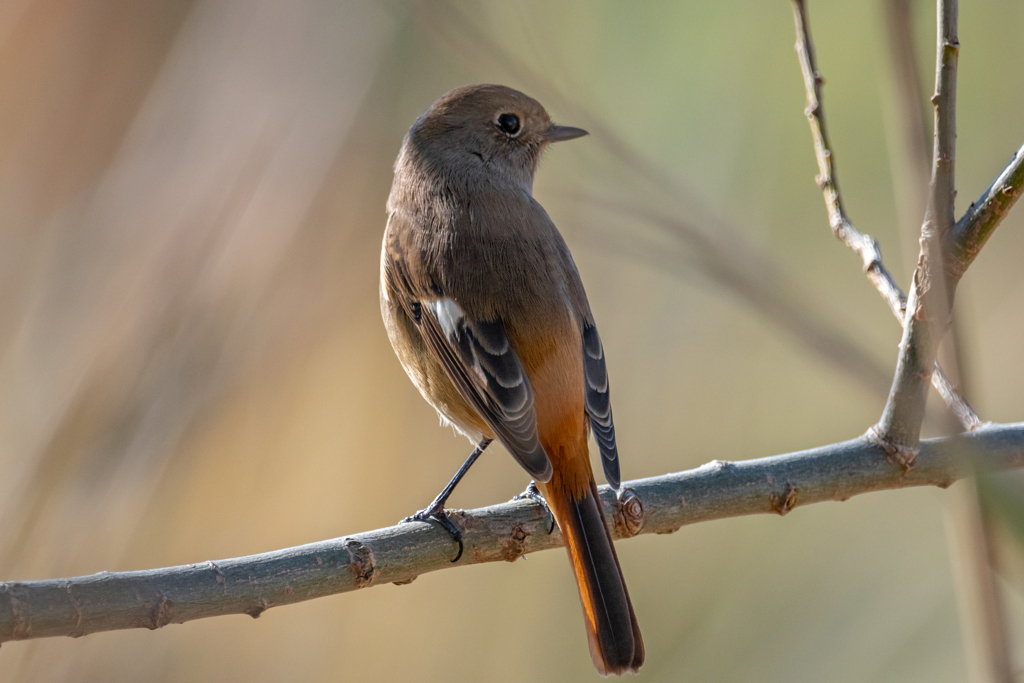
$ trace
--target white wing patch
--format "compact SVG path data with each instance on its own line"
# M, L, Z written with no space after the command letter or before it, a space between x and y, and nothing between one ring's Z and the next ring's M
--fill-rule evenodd
M438 300L424 301L422 303L434 316L438 322L447 338L456 340L458 336L457 331L458 322L464 318L464 313L452 299L448 298Z

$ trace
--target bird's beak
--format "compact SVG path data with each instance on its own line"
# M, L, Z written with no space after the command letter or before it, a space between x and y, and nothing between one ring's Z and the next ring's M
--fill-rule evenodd
M579 128L568 126L556 125L552 124L544 133L544 140L547 142L554 142L565 141L575 139L590 134L586 130Z

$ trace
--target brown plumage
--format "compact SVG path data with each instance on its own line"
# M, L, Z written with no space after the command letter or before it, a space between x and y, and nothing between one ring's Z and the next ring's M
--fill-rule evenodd
M532 182L542 150L550 143L586 135L585 130L553 125L542 105L522 93L502 86L477 84L448 92L419 118L406 137L396 163L381 261L381 308L391 343L410 378L439 414L475 443L497 438L537 481L562 531L578 584L593 661L601 674L636 671L644 661L644 646L599 501L588 452L588 432L593 428L608 482L618 488L619 470L603 350L580 278L565 242L543 208L532 196Z

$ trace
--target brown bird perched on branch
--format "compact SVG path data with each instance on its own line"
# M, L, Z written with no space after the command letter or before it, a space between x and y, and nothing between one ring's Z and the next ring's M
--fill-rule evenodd
M603 348L577 269L562 237L531 191L540 155L549 144L587 135L583 129L555 125L539 102L515 90L497 85L476 85L456 89L442 96L417 120L403 141L388 202L389 218L383 242L380 284L382 313L393 348L414 384L440 415L478 446L432 505L408 519L436 521L449 531L462 549L461 534L445 514L444 503L462 476L493 439L498 439L536 481L563 534L577 582L593 661L601 674L637 671L645 659L643 642L601 508L588 451L588 433L593 429L608 483L619 488L619 469Z

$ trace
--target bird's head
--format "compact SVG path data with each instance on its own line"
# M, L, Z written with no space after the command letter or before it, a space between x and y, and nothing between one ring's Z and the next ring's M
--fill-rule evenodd
M541 104L529 96L506 86L485 84L466 86L450 91L437 100L414 124L406 141L407 152L414 151L419 163L426 162L425 170L449 176L467 176L473 181L492 182L510 181L530 187L542 151L550 143L577 138L588 134L584 129L554 124Z

